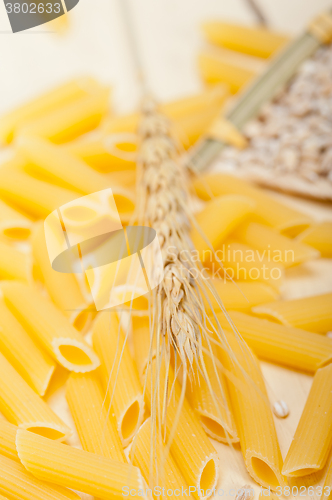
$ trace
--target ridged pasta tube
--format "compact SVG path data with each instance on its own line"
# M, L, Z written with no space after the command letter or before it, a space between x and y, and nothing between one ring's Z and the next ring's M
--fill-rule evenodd
M72 373L68 379L66 391L66 397L83 449L89 452L126 463L127 462L119 435L117 430L117 426L113 410L108 414L107 409L104 407L102 390L98 376L94 371L89 373L81 374Z
M28 286L17 282L3 282L0 287L4 294L6 302L27 331L55 360L70 371L79 372L85 372L93 370L98 367L100 363L98 357L93 350L85 341L78 331L71 325L66 317L49 299L45 297L34 288Z
M127 486L131 490L141 491L142 498L148 498L143 478L139 469L133 465L120 462L55 442L27 431L19 430L17 434L16 444L20 460L27 470L40 480L71 488L97 497L102 500L118 499L123 498L123 488Z
M120 326L116 313L112 312L101 312L97 318L93 326L93 346L101 361L100 373L103 387L110 398L113 407L117 422L119 434L124 445L128 445L134 436L139 426L143 420L144 412L144 405L143 394L137 370L129 351L125 336Z
M22 377L38 395L44 396L54 372L56 365L52 358L37 345L31 338L5 304L0 298L0 350L3 354Z
M315 472L323 468L326 463L327 459L332 448L332 363L327 366L322 368L316 372L308 398L299 423L287 454L282 471L285 476L292 477L301 477Z
M51 409L42 398L38 396L20 376L0 352L0 384L1 388L0 395L0 410L8 421L22 428L31 430L33 432L46 436L50 439L57 440L64 440L71 435L71 430Z

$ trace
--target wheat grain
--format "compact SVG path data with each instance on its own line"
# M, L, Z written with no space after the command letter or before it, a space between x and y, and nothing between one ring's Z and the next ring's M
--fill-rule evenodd
M276 402L273 404L273 411L275 415L279 418L286 418L289 414L289 410L288 406L285 401L281 400Z

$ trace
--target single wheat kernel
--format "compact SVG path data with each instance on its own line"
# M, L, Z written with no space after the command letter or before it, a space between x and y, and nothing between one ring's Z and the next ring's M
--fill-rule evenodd
M287 404L282 400L278 401L273 404L273 411L277 418L286 418L289 414L289 409Z

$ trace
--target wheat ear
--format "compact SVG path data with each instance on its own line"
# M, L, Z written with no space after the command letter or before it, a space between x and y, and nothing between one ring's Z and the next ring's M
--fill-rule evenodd
M204 376L207 376L202 355L202 339L208 347L212 356L211 342L217 337L219 343L229 352L229 349L221 328L215 316L213 323L205 310L209 292L218 298L211 284L202 273L201 265L194 256L190 233L193 217L189 209L188 172L179 162L179 147L172 133L172 128L167 118L159 113L155 102L152 98L146 97L142 107L142 115L138 132L140 145L137 163L138 169L138 194L137 219L139 224L153 227L157 233L163 257L164 276L159 286L153 290L152 309L153 315L152 328L156 345L163 346L163 352L168 362L174 354L184 369L184 375L191 374L191 368L195 362ZM163 400L168 400L164 393ZM225 308L220 304L226 315Z

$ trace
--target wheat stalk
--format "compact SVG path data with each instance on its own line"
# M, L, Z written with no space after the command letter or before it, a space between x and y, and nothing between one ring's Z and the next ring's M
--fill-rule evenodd
M154 294L161 303L161 334L169 339L179 355L183 365L192 365L194 358L199 356L200 336L198 300L194 300L195 290L194 281L188 261L183 259L181 252L189 248L190 244L189 234L190 228L190 222L187 211L187 206L189 194L186 188L187 184L186 173L178 163L178 145L172 136L170 124L167 119L158 112L156 105L151 98L147 98L144 102L141 121L138 132L140 141L140 147L138 159L138 197L139 203L137 216L139 223L153 227L156 231L162 252L164 267L164 277Z
M154 345L163 346L163 352L168 363L175 352L175 365L179 357L179 364L184 370L183 386L185 391L186 377L191 375L194 362L204 376L207 377L203 358L202 339L209 348L209 354L213 357L211 343L216 341L211 338L216 336L221 346L229 351L222 329L211 307L211 312L214 316L214 325L206 311L206 302L209 303L208 292L212 293L227 317L227 313L209 280L203 275L201 263L196 259L193 244L190 237L190 231L195 219L189 208L189 171L181 165L179 145L172 133L172 126L168 119L158 112L157 106L153 99L146 97L143 104L141 120L138 131L139 141L137 195L137 223L153 227L159 240L163 259L163 279L153 292L152 303L153 318L151 339L155 334ZM168 400L165 393L162 400ZM159 357L159 347L156 353Z

